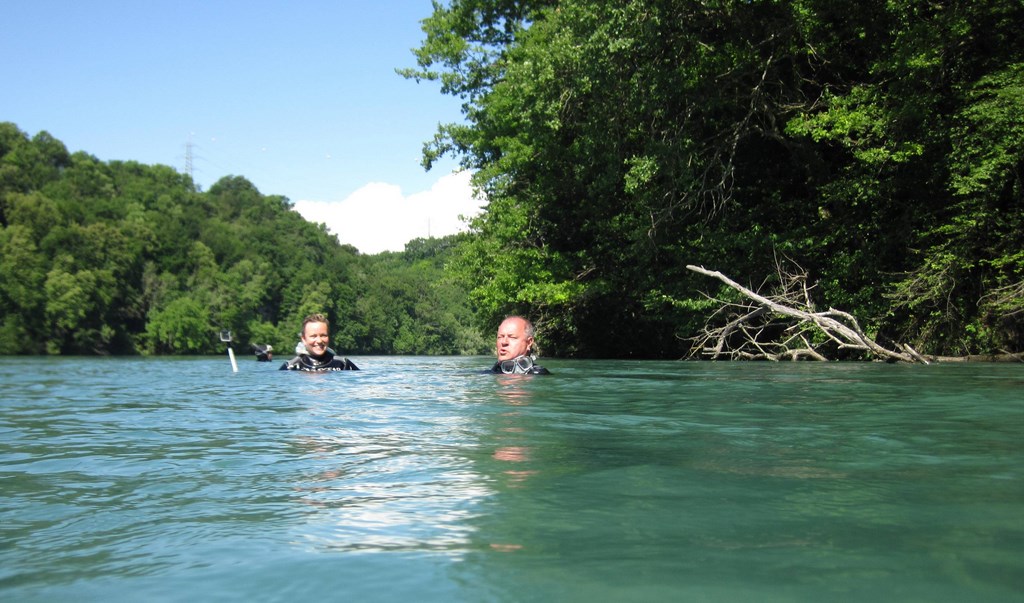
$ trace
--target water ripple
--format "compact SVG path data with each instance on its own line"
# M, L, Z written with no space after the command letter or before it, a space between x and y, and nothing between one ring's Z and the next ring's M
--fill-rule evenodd
M871 599L898 591L915 600L1007 600L1023 590L1024 459L1019 368L933 367L551 361L552 377L532 379L478 374L489 359L358 358L365 370L348 374L303 375L248 361L234 374L225 359L0 359L3 394L0 420L0 594L11 600L282 600L318 598L464 600L732 600L769 592L776 600Z

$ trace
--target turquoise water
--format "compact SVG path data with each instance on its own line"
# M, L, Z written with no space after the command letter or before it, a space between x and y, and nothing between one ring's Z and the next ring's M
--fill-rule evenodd
M321 375L282 372L243 355L234 374L226 359L0 359L0 601L1023 601L1024 593L1024 365L907 366L874 364L546 361L554 375L542 377L480 375L489 358L353 357L364 371Z

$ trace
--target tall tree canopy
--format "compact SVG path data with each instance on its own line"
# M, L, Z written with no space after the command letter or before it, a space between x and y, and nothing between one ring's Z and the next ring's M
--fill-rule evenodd
M686 272L685 264L703 264L757 283L785 256L816 277L816 300L860 315L877 336L908 338L928 353L959 353L1022 349L1024 300L1024 195L1021 184L1024 95L1024 43L1018 33L1024 6L1019 0L933 2L801 0L549 0L456 0L435 6L409 77L441 80L444 92L463 98L465 123L445 125L425 148L425 164L448 152L461 158L491 202L453 263L488 323L511 311L534 316L550 352L564 355L659 357L685 354L709 304L698 293L708 285Z
M83 152L69 154L62 143L44 131L30 138L11 123L0 123L0 354L188 354L223 353L219 330L231 330L236 344L268 343L284 354L293 350L303 315L322 311L333 321L332 344L347 354L449 354L486 352L487 345L478 331L464 291L444 276L443 266L457 237L413 241L406 252L366 256L339 242L323 225L306 222L284 197L261 194L252 183L240 176L226 176L205 192L197 191L189 178L168 167L117 161L103 162Z

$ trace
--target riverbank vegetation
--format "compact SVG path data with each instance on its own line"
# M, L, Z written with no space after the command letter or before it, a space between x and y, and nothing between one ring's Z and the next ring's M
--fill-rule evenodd
M425 164L445 153L460 157L491 202L454 264L479 308L492 322L511 310L534 316L549 352L560 356L685 357L717 305L700 292L728 301L738 294L686 269L688 265L705 266L737 279L752 290L773 285L777 257L787 257L807 271L814 304L858 316L865 331L879 341L902 341L927 354L961 355L1024 349L1024 120L1024 39L1018 34L1024 7L1018 0L836 2L832 0L625 0L451 0L424 22L426 37L406 77L441 81L444 91L464 100L465 123L443 126L425 149Z
M302 314L316 309L332 316L335 346L349 354L482 353L502 315L519 312L533 318L546 356L676 358L687 356L737 319L719 305L782 286L779 258L800 266L808 315L826 307L850 316L865 336L890 348L943 357L1024 351L1024 39L1018 33L1024 10L1020 0L909 1L759 0L451 0L422 22L426 37L405 77L440 81L443 92L463 99L464 122L442 126L424 148L425 167L446 153L459 158L490 203L465 235L411 242L404 252L365 256L299 216L284 197L262 194L242 176L226 177L203 193L175 169L71 154L46 131L30 138L11 123L0 126L0 353L206 353L223 350L215 330L232 329L236 339L291 347ZM742 289L709 279L688 265L726 275ZM809 335L789 340L800 349L820 350ZM836 357L864 358L863 351L847 345ZM785 345L771 353L793 356Z
M69 153L61 142L44 131L30 137L8 122L0 126L0 354L204 354L225 351L217 333L230 329L237 349L251 343L272 344L280 356L290 357L304 315L324 311L332 318L332 346L348 354L482 354L490 346L476 330L465 292L444 275L443 265L460 237L411 241L404 251L367 256L340 242L322 226L305 221L282 196L263 195L243 176L225 177L204 192L197 191L190 178L166 166L149 166L129 161L102 162L84 152Z

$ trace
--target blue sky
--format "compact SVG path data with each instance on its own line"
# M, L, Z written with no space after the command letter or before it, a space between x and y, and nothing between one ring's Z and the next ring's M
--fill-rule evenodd
M287 196L307 219L325 223L343 241L367 253L401 249L405 241L418 236L443 236L463 227L457 216L475 213L482 202L471 197L466 174L453 175L455 161L446 160L427 173L419 164L422 144L433 136L439 123L461 120L459 99L440 94L438 83L405 80L394 69L416 65L411 50L424 39L419 22L431 14L431 0L240 1L234 0L16 0L4 3L0 55L0 121L10 121L31 136L45 129L73 151L83 150L103 160L130 160L185 169L187 144L191 141L194 179L205 189L225 175L242 175L254 183L262 193Z

